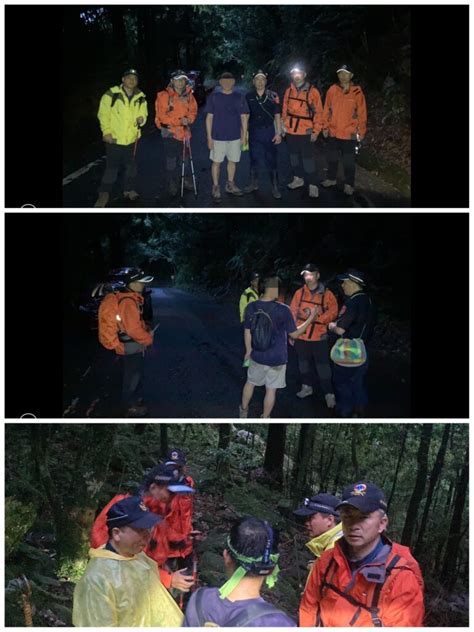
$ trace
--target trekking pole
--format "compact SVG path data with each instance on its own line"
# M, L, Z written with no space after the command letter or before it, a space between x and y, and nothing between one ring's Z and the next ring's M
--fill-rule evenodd
M188 146L190 163L193 182L194 192L196 198L197 196L197 189L195 175L191 147L190 136L188 136L187 141Z
M183 145L182 160L181 181L181 198L183 198L184 192L184 178L185 162L186 142L186 136L184 133L183 138Z
M137 148L139 137L139 133L140 127L137 121L136 123L137 131L137 135L134 146L133 153L133 161L135 161L135 159Z

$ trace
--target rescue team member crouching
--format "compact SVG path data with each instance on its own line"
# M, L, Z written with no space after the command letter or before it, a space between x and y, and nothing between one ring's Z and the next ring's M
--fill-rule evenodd
M308 193L311 198L319 197L318 181L319 177L316 171L316 163L314 154L315 148L314 144L318 137L323 125L323 109L320 92L306 81L306 73L301 67L297 66L290 70L292 81L284 94L282 113L283 125L289 152L290 162L293 172L293 180L287 185L289 189L296 189L305 186L305 177L308 188Z
M343 65L336 71L340 84L333 84L329 89L326 95L323 117L323 137L329 137L328 160L328 170L327 177L321 184L326 188L335 186L337 182L337 169L340 155L342 159L345 180L344 189L345 195L352 195L354 190L356 159L356 146L364 139L367 129L367 111L365 97L361 87L352 83L353 72L347 65Z
M162 519L148 510L139 497L128 497L111 506L107 513L108 540L106 544L98 549L90 549L89 553L90 559L84 575L77 583L74 591L72 620L75 627L176 627L181 625L183 616L178 606L160 580L160 576L156 562L147 556L144 550L150 538L150 530Z
M146 415L148 411L143 402L144 350L153 344L153 334L144 323L143 312L144 299L142 294L146 284L150 283L154 277L146 274L138 268L132 268L125 279L126 287L121 291L108 294L101 302L98 315L99 341L106 348L113 351L122 358L122 404L126 417L140 417Z
M272 184L272 192L274 199L282 198L279 188L277 166L277 147L281 142L281 110L280 101L277 93L267 89L267 75L262 70L258 70L253 76L254 89L247 94L246 98L249 109L248 136L250 155L250 182L244 189L245 194L258 190L259 186L258 180L259 168L263 165L269 173Z
M337 300L334 295L320 280L320 270L314 263L307 263L301 273L305 282L302 288L296 291L290 303L290 308L297 324L301 323L306 319L312 308L316 309L317 315L312 325L295 344L299 370L302 382L301 390L297 393L297 397L304 398L313 394L312 380L314 367L318 376L321 388L324 393L327 407L333 409L337 403L333 391L328 338L328 325L337 316L338 310Z
M279 558L276 535L268 522L252 517L245 517L236 522L228 535L223 555L226 574L230 579L220 588L199 588L191 597L186 610L183 627L296 627L295 622L283 612L262 598L261 592L264 581L270 589L275 585L279 571L278 562Z
M139 196L135 190L136 168L134 157L134 150L136 141L141 135L140 128L145 125L148 113L146 98L143 92L138 89L138 72L134 69L129 69L123 73L121 85L112 87L102 96L97 116L99 120L106 151L106 168L99 189L99 196L94 207L105 207L108 203L113 186L116 182L120 166L124 166L126 170L123 191L124 197L135 201Z
M323 553L315 565L305 589L300 606L299 617L299 627L422 627L424 614L423 580L418 563L411 554L409 548L390 541L385 534L388 523L386 498L377 486L367 482L359 482L344 488L341 504L337 506L342 520L343 537L335 543L334 548Z
M169 528L166 518L167 508L174 497L195 493L194 489L179 482L175 468L160 464L152 469L145 477L137 496L154 515L158 515L160 519L153 528L150 538L146 545L145 552L158 566L162 584L167 588L175 588L184 592L188 592L193 584L192 578L185 576L182 572L178 571L171 573L164 566L169 554ZM97 517L92 527L90 541L91 547L95 549L104 545L107 541L108 534L107 529L107 517L109 509L116 503L132 496L127 494L115 496L102 510Z
M243 323L245 316L245 311L248 304L259 299L259 287L260 277L257 272L252 272L250 276L250 283L249 287L245 289L240 298L239 304L240 322Z
M155 105L155 123L161 133L165 155L167 188L170 196L177 195L179 188L179 177L178 162L183 153L183 142L185 137L191 139L190 125L195 121L198 109L197 104L190 86L188 76L183 71L179 70L172 73L168 87L157 94ZM184 181L184 185L187 190L193 190L193 184L187 176Z

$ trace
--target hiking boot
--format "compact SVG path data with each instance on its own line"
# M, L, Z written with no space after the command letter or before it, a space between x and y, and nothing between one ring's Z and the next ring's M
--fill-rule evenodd
M337 180L325 179L325 180L321 182L321 186L325 188L329 188L337 185Z
M241 196L243 195L243 191L238 188L233 181L227 181L225 188L225 191L232 194L237 196Z
M221 193L220 186L218 185L213 185L212 188L212 199L220 201L221 199Z
M302 399L309 396L313 394L313 390L312 386L303 384L300 391L295 395L301 399Z
M288 188L292 190L299 188L304 186L304 178L299 178L301 177L294 176L293 180L289 183L287 185Z
M179 190L177 181L174 179L170 179L168 183L168 194L170 197L174 197L178 194L178 190Z
M325 397L327 408L331 409L335 408L336 404L335 396L333 393L329 393L325 395Z
M128 408L125 414L125 417L130 418L136 418L143 417L147 415L148 411L147 407L143 405L136 405Z
M184 190L189 191L194 191L194 186L192 178L188 176L187 175L184 179Z
M251 172L250 177L250 183L243 189L244 193L251 193L254 191L258 190L259 187L258 184L257 174L255 172Z
M124 191L123 195L124 197L125 198L130 200L133 201L137 200L139 198L139 194L135 191L133 190L131 191Z
M319 188L315 185L309 185L309 191L308 189L309 197L312 198L318 198L319 196Z
M344 186L344 193L348 196L352 196L354 192L354 188L350 185L346 184Z
M239 404L239 418L243 419L247 419L248 417L249 408L245 409L243 409Z
M278 175L277 171L272 171L271 175L272 187L272 194L275 199L281 199L282 195L279 189L279 182Z
M99 208L101 208L106 207L109 201L110 195L108 192L100 192L97 200L94 206L94 207Z

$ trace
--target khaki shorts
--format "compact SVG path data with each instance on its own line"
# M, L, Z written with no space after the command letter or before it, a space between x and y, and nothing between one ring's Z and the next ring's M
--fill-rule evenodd
M262 365L257 363L250 358L250 363L248 368L247 379L248 382L256 386L262 386L264 385L269 388L280 389L286 387L286 364L273 367L274 366Z
M213 162L222 163L225 157L230 161L236 163L240 162L241 152L241 143L240 138L236 140L228 141L223 141L213 140L214 146L210 153L210 158Z

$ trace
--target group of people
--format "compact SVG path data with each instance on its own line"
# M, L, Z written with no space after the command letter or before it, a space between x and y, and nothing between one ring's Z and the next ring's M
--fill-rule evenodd
M77 627L296 627L295 621L280 609L264 600L261 595L264 582L271 590L278 580L279 568L278 534L268 521L252 517L244 517L236 520L226 538L223 553L223 566L228 580L219 588L197 588L198 570L191 537L198 533L192 526L193 479L185 472L186 456L182 450L173 449L167 460L149 471L136 495L119 495L112 499L97 516L92 529L88 566L75 588L73 606L73 623ZM368 481L347 485L340 499L328 493L320 493L308 499L293 513L304 523L312 539L306 544L316 558L308 565L309 573L299 608L299 627L382 627L422 626L424 614L422 576L419 566L407 547L392 542L385 534L388 524L386 499L381 489Z
M277 165L277 146L286 139L293 176L287 186L291 191L305 186L310 198L319 198L319 187L336 187L338 165L341 158L344 172L344 193L351 196L354 191L356 152L367 131L367 111L365 98L361 87L353 83L353 70L345 64L336 69L338 82L331 86L326 95L324 106L318 89L307 81L307 73L301 64L290 69L291 81L280 104L279 94L267 88L268 74L259 69L253 74L253 89L246 94L235 88L235 77L230 71L219 74L219 84L209 96L205 107L207 143L211 162L212 198L217 202L221 200L220 176L221 164L227 159L225 192L238 196L258 190L262 166L270 175L274 199L281 198ZM121 85L110 88L101 98L98 115L106 152L106 166L95 207L106 207L121 165L125 168L124 197L134 201L139 197L135 185L137 144L148 115L146 97L138 87L138 73L134 68L124 71ZM191 140L191 125L195 122L198 109L187 74L179 69L171 74L169 84L165 90L158 92L155 103L155 122L163 141L167 189L171 197L179 192L180 158L186 162ZM242 189L235 184L235 176L242 150L248 146L250 151L250 175L248 184ZM316 142L321 134L328 142L327 174L319 173L316 153L322 149ZM186 175L183 182L184 188L192 190L194 185Z
M367 276L360 271L352 268L337 277L341 283L345 299L340 309L335 295L321 280L319 266L308 262L301 272L304 282L303 286L294 293L289 306L284 303L280 288L280 280L276 274L270 274L262 280L257 272L252 273L249 287L242 293L239 305L241 321L243 325L245 350L244 365L248 367L239 413L239 418L247 418L252 397L256 386L265 386L262 418L270 418L276 399L277 390L286 387L286 369L288 361L288 342L295 347L302 386L296 396L301 399L311 396L314 392L313 379L316 373L328 409L334 409L339 417L367 417L368 396L365 381L369 363L367 349L374 330L374 306L366 290ZM346 359L341 362L333 351L338 341L345 345L343 353L353 354L363 347L364 358ZM262 345L260 332L262 319L269 328L268 345Z

